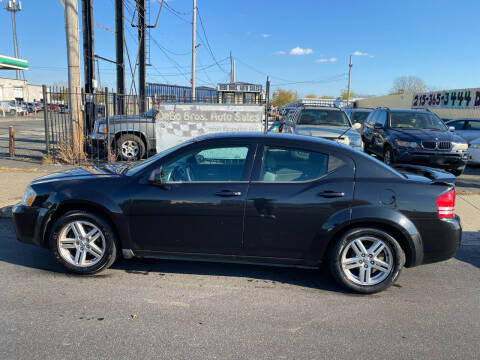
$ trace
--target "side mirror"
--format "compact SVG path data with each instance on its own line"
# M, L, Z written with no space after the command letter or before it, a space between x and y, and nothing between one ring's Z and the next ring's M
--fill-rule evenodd
M456 129L452 126L449 126L448 130L451 132L454 132L455 130Z
M352 126L353 129L358 130L362 128L362 124L361 124L357 122L358 123L354 123Z
M380 130L378 129L383 129L383 125L379 123L375 123L374 125L374 129Z
M149 183L156 186L164 186L165 184L163 178L163 167L161 167L152 171L148 178Z

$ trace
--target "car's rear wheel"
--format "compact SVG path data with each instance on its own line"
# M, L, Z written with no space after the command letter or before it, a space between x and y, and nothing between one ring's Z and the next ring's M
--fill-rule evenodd
M49 246L55 257L67 270L80 274L92 274L97 273L111 266L116 258L117 251L115 235L111 227L107 221L96 215L91 213L80 211L72 211L65 214L58 219L53 226L49 241Z
M117 153L121 160L129 161L133 161L141 159L145 153L145 146L141 138L136 135L132 134L125 134L120 136L116 143L117 143Z
M394 237L382 230L371 228L357 228L349 231L343 235L331 249L329 256L330 269L335 279L343 286L354 291L367 294L381 291L392 285L398 277L405 261L405 256L401 247Z
M461 175L462 175L462 174L464 170L465 169L453 169L449 171L451 172L450 173L457 177Z
M394 154L392 149L390 146L388 146L384 148L383 161L386 165L391 165L395 163Z

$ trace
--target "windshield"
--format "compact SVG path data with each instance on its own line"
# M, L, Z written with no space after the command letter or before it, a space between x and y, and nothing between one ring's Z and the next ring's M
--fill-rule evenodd
M146 160L133 164L133 166L127 168L126 176L127 175L134 175L159 159L171 153L176 150L193 142L195 141L192 139L190 139L170 148L166 149Z
M448 130L446 126L436 115L428 113L412 112L405 112L407 111L398 112L392 111L390 119L390 127L394 128L407 129L416 129L437 130L446 131Z
M337 110L315 109L304 109L301 113L297 125L323 125L332 126L351 127L350 123L346 115L341 111Z
M359 123L363 125L364 124L366 119L370 113L371 112L365 111L356 111L358 112L353 112L352 119L352 123Z

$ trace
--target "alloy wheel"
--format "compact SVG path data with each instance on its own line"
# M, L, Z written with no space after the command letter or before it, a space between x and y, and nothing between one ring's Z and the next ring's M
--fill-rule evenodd
M61 230L58 237L58 248L60 256L66 261L71 264L78 267L88 267L96 264L101 260L105 253L106 247L106 243L104 235L100 229L97 226L90 222L81 220L83 221L73 221L65 225Z
M379 283L386 279L392 271L394 263L392 252L389 245L381 239L373 236L361 236L351 241L343 250L341 256L341 264L342 270L347 278L355 284L371 286Z
M129 140L127 140L122 143L121 148L122 155L126 158L130 159L134 159L138 156L139 150L139 146L135 141Z

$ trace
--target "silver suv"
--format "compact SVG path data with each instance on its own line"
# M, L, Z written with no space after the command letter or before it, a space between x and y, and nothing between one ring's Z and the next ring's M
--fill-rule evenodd
M308 103L302 101L287 105L291 109L278 127L281 128L281 132L318 137L335 141L349 146L356 150L363 151L363 145L361 135L355 130L360 128L361 124L352 124L350 120L343 110L333 105L325 103Z

